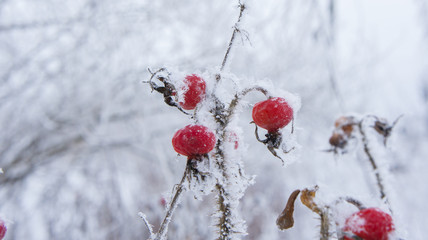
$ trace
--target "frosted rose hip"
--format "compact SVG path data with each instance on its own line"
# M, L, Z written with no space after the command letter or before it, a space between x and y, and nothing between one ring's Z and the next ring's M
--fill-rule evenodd
M184 109L186 110L190 110L194 109L204 96L206 91L206 84L205 80L198 76L194 74L193 75L189 75L185 77L184 84L186 85L182 88L184 89L183 96L183 101L179 102L180 106Z
M345 223L344 232L351 233L365 240L388 240L388 234L395 230L394 224L390 215L377 208L367 208L353 214L348 218ZM346 237L345 239L351 239Z
M270 132L274 132L288 125L293 118L293 109L289 105L284 98L276 97L258 103L254 105L252 113L252 117L256 125L269 131Z
M211 151L214 147L216 143L216 139L214 134L211 130L204 126L200 125L189 125L177 131L173 137L172 142L175 151L180 154L190 157L206 154Z

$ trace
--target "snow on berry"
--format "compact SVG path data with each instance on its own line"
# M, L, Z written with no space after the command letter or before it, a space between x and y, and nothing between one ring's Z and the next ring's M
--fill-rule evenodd
M189 157L193 157L206 154L211 151L214 147L216 143L216 139L214 134L211 130L204 126L200 125L189 125L177 131L173 137L172 142L173 147L176 152L182 155L188 156Z
M344 232L348 234L355 235L365 240L388 240L391 232L395 230L394 224L390 215L377 208L367 208L353 214L348 218L347 218L345 223Z
M193 74L194 75L189 75L185 77L184 81L184 85L182 87L181 91L182 93L181 100L179 103L182 108L186 110L190 110L194 109L197 105L203 98L205 96L206 88L206 83L204 79L197 75Z
M284 98L275 97L258 103L254 105L252 113L252 117L254 121L258 126L267 130L270 132L275 132L280 129L288 125L293 118L293 110Z

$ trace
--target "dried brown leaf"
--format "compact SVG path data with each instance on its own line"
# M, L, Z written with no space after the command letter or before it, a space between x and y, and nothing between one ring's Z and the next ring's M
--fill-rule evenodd
M300 192L300 190L296 190L291 193L284 209L277 219L276 223L277 223L278 228L281 230L289 229L289 228L293 227L294 223L293 212L294 214L294 204L297 197Z
M314 201L315 196L317 189L318 191L318 186L316 186L312 189L306 189L302 190L300 198L303 204L314 212L320 215L322 212L319 207L318 207Z

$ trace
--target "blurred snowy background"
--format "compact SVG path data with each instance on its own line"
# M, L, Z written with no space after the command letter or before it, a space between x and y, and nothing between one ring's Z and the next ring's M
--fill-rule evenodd
M162 198L169 195L174 184L180 180L185 164L184 157L177 157L171 146L171 139L175 131L190 122L184 115L164 104L161 96L150 92L149 85L141 83L149 78L147 67L173 66L185 73L201 72L219 67L239 11L236 1L164 0L103 0L0 0L0 166L5 171L0 177L0 216L8 225L7 239L145 239L149 234L137 213L142 210L157 227L163 215ZM241 213L249 226L247 239L318 239L319 222L314 214L300 203L296 204L295 227L285 232L278 231L275 222L292 190L320 185L319 198L328 202L339 196L352 196L371 206L380 206L376 189L365 158L358 145L348 155L336 156L321 151L329 148L328 141L335 119L343 114L374 114L392 121L404 113L385 149L380 145L375 150L388 174L387 184L399 236L405 239L425 239L424 229L427 225L428 168L428 0L382 0L303 0L267 1L250 1L241 26L248 32L250 41L237 41L227 70L244 80L270 79L277 87L301 96L302 106L295 123L298 142L303 147L294 155L296 161L285 167L254 139L250 107L242 113L242 150L247 173L257 175L255 184L249 188L242 201ZM210 215L213 211L213 199L210 195L201 202L187 192L170 228L171 239L213 239L215 229ZM246 99L250 104L262 99L253 94Z

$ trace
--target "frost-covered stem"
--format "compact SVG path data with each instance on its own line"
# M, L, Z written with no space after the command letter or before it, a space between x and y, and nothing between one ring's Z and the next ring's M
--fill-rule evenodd
M225 66L229 56L229 54L233 45L236 35L240 30L239 31L238 25L241 20L243 13L246 8L244 4L240 3L239 5L240 9L240 11L238 19L236 23L235 22L234 30L231 37L229 44L224 57L220 68L220 72L222 72ZM220 79L220 75L217 76L217 81L221 80Z
M328 211L326 210L322 211L321 211L319 215L320 215L321 224L320 229L320 240L328 240L330 235L329 232L329 220Z
M383 182L383 180L379 172L379 169L373 156L370 150L368 141L366 133L363 127L364 118L359 123L358 125L360 133L361 133L364 151L367 156L372 168L375 175L375 176L379 191L381 200L382 200L389 205L389 202L385 192L385 188Z
M262 87L256 86L255 87L247 88L242 91L241 92L236 94L234 99L232 100L230 104L227 112L226 121L230 121L230 119L234 112L240 100L247 94L254 91L258 91L262 93L267 97L270 98L271 96L271 95L268 90Z
M217 143L216 148L216 164L222 174L221 179L217 180L216 188L218 193L217 194L217 198L218 210L220 214L218 225L219 231L219 236L216 240L225 240L232 239L233 231L233 224L230 217L232 213L233 209L228 202L228 193L225 185L229 182L229 177L227 173L227 168L225 165L225 158L222 145L225 138L226 129L227 123L225 117L224 111L218 111L214 116L217 121L218 125L217 130L217 136L220 136ZM216 109L223 107L220 101L215 104L217 105ZM221 109L224 110L224 108Z
M186 165L186 169L185 170L182 178L180 182L177 186L175 190L175 193L170 203L163 221L156 236L155 240L159 240L164 239L165 235L167 234L169 224L171 221L173 215L177 206L179 201L178 201L181 195L185 189L184 183L186 179L186 177L188 173L188 165Z
M150 235L150 238L148 239L153 239L155 236L153 232L153 227L149 222L147 219L146 215L144 213L140 212L139 211L139 216L141 217L144 222L146 226L149 231Z
M221 216L220 216L218 225L219 229L219 236L216 240L224 240L231 239L231 236L233 232L231 226L232 228L232 224L230 222L231 209L229 204L225 201L227 197L226 196L227 194L225 190L222 185L218 184L217 183L216 187L218 191L218 201L219 211L221 212Z
M227 170L225 164L225 160L224 153L222 149L222 144L224 139L226 123L223 121L219 120L219 127L217 130L217 134L222 137L218 141L216 148L216 163L218 167L222 173L222 183L218 182L216 185L216 187L218 194L217 198L218 210L220 214L218 225L219 231L219 236L216 240L225 240L230 239L233 232L231 228L233 225L230 221L230 216L232 210L230 206L226 201L227 197L227 191L222 184L228 181ZM220 115L216 119L220 119L225 115Z

